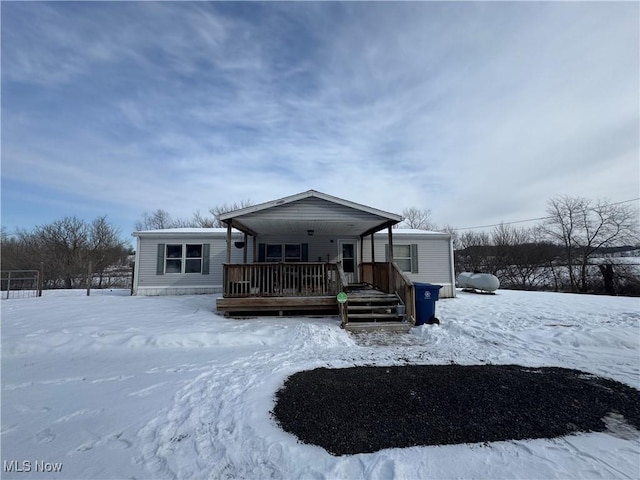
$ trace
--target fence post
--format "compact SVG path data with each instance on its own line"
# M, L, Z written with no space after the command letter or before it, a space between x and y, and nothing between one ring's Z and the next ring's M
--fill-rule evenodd
M8 300L10 295L11 277L11 271L8 272L7 287L7 298Z
M44 270L44 262L40 262L40 268L38 282L38 297L42 297L43 290Z
M87 291L86 295L89 296L90 296L91 283L92 277L92 264L90 260L88 264L87 279Z
M132 265L131 280L131 295L132 297L134 293L134 289L135 271L135 262L132 262L131 267Z

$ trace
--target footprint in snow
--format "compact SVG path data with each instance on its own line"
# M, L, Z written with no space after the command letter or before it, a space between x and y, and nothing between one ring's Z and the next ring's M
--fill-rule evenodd
M51 429L46 429L41 431L36 434L36 438L37 442L41 444L48 443L52 442L55 439L56 435L49 430Z

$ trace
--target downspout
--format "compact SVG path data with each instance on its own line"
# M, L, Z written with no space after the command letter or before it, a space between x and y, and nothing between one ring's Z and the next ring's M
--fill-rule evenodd
M456 298L455 272L455 268L453 240L452 234L449 239L450 262L450 266L452 291L452 298Z
M140 243L141 245L140 237L135 237L137 238L136 247L136 252L134 260L134 275L132 287L132 295L137 295L139 278L140 265L139 261L140 251Z

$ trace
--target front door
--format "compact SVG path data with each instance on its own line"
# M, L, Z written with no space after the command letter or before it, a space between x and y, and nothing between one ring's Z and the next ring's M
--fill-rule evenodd
M357 270L356 245L357 245L355 240L338 240L338 258L342 263L345 274L349 283L357 283L358 279Z

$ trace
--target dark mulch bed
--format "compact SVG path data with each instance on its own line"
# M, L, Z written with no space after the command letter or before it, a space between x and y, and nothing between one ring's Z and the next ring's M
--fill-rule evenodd
M415 365L394 367L358 367L339 369L320 368L293 374L276 394L276 405L272 413L284 430L297 436L301 442L318 445L337 455L373 452L386 448L500 441L516 439L551 438L578 432L606 431L605 417L615 420L636 434L628 425L640 430L640 392L627 385L579 371L561 368L535 368L512 365Z

